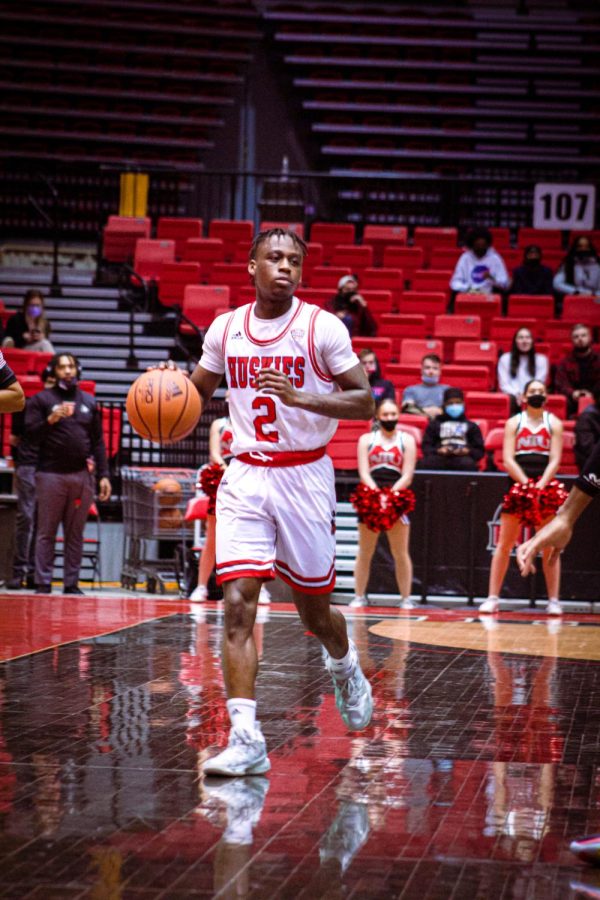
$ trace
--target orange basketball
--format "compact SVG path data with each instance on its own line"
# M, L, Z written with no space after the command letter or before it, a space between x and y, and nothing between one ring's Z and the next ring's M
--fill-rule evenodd
M126 403L127 416L133 429L138 435L155 443L168 444L181 440L193 431L198 422L201 410L199 394L189 379L180 369L158 368L143 373L134 381L129 390Z
M169 477L163 477L153 484L152 490L158 492L159 496L158 500L161 507L168 506L176 506L181 499L181 487L179 483L176 479Z

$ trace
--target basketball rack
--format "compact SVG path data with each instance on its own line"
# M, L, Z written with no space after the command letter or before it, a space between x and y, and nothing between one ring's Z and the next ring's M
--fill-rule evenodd
M122 489L124 536L123 563L121 573L121 583L124 589L135 590L140 580L145 580L147 592L166 594L168 582L176 582L181 593L185 589L186 577L186 545L194 539L194 523L185 521L185 513L188 501L195 495L196 470L180 468L166 468L122 467ZM168 480L176 481L180 491L162 490L160 484Z

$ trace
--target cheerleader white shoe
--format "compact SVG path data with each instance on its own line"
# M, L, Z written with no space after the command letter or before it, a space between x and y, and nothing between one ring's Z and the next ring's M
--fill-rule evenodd
M208 592L206 586L199 585L193 591L189 598L190 602L195 603L202 603L206 601L208 597Z
M555 598L548 601L546 608L546 613L549 615L558 616L562 616L563 612L562 607L559 601Z
M499 599L495 597L490 597L480 604L478 611L481 614L496 614L499 610Z
M367 606L367 600L366 596L361 596L357 595L348 604L349 608L361 608Z

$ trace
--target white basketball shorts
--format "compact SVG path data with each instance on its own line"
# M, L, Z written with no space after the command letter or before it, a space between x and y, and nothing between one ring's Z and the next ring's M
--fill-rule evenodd
M244 576L271 579L277 575L297 591L309 594L328 594L335 586L335 489L332 461L327 455L313 462L285 467L256 466L233 458L218 487L216 507L216 562L217 584Z

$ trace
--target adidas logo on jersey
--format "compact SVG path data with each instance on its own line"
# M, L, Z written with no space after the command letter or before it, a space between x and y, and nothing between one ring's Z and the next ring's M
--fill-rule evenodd
M231 337L232 340L242 340L243 338L242 332L238 330L238 331L234 333Z

